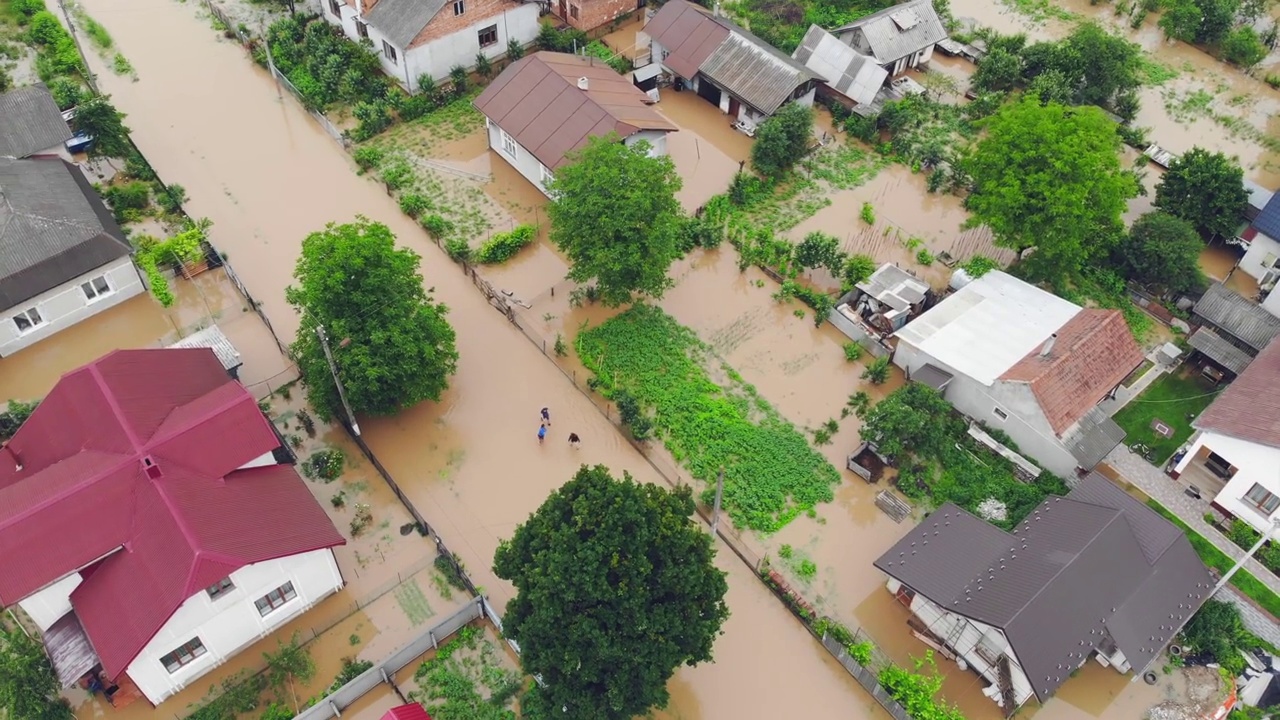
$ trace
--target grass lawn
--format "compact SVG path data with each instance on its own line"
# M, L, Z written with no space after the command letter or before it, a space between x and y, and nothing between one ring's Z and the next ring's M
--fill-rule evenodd
M1192 434L1191 420L1200 414L1214 398L1216 388L1195 374L1190 375L1166 373L1156 380L1114 416L1114 421L1126 431L1125 444L1130 445L1140 442L1149 445L1154 451L1155 463L1159 465L1169 458ZM1157 419L1174 430L1173 434L1166 438L1155 432L1151 423Z
M1148 499L1147 504L1158 513L1179 527L1185 532L1198 555L1206 565L1225 574L1236 562L1220 550L1208 540L1193 530L1156 501ZM1232 576L1230 583L1273 615L1280 616L1280 595L1278 595L1246 570L1242 569Z

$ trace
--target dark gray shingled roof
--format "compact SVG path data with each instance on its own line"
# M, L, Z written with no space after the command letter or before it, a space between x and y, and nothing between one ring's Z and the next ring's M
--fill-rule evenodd
M46 86L39 84L12 90L0 96L0 157L26 157L34 153L60 145L73 135Z
M1037 696L1044 701L1110 634L1135 670L1143 670L1184 622L1205 600L1214 580L1178 529L1099 475L1091 473L1067 497L1048 498L1009 535L949 503L942 506L875 562L875 566L947 610L1003 629Z
M1264 349L1270 341L1280 333L1280 319L1272 315L1256 303L1219 283L1215 283L1205 293L1193 308L1193 313L1234 336L1256 350Z
M444 6L447 0L379 0L366 16L368 23L388 38L397 47L405 52L413 40L440 11Z
M1253 226L1260 232L1273 239L1280 240L1280 192L1275 192L1253 222Z
M0 311L9 308L130 253L120 229L81 171L75 166L55 157L25 159L0 159Z

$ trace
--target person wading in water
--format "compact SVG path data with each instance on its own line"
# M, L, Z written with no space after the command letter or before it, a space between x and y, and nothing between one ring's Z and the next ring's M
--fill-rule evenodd
M577 449L580 447L580 440L579 436L575 433L570 433L568 440L569 443L572 448Z

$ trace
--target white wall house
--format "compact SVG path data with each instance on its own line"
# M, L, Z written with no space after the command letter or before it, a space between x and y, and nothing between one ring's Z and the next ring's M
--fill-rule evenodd
M0 357L5 357L144 292L146 288L130 256L125 255L107 264L89 271L41 294L0 312Z
M1239 269L1255 279L1262 285L1272 285L1280 275L1280 242L1265 234L1258 232L1253 238L1239 264Z
M556 168L564 164L572 151L584 146L590 138L615 132L628 147L646 141L651 156L667 155L667 134L678 128L652 107L646 95L601 60L563 53L537 52L511 64L475 101L475 105L485 116L490 149L545 194ZM566 122L570 118L587 118L591 122Z
M454 66L473 69L480 52L492 61L505 56L509 40L514 40L522 46L531 45L539 31L539 8L536 2L516 2L512 0L368 0L316 0L316 9L326 21L341 28L344 35L357 42L367 41L378 56L385 73L410 92L417 92L419 77L428 75L437 82L445 82Z
M910 0L859 19L833 31L838 38L862 54L871 57L892 76L926 65L931 60L935 44L947 37L947 30L934 9L931 0Z

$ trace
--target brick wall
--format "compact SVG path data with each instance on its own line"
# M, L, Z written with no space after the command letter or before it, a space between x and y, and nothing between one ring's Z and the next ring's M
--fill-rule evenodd
M611 22L617 17L636 9L636 0L568 0L571 6L577 5L579 17L575 20L571 17L567 19L571 25L585 31L589 31Z
M520 3L509 0L465 0L465 12L461 15L454 15L453 0L447 0L439 13L414 39L410 44L410 49L467 28L486 19L499 17L508 10L519 6Z

